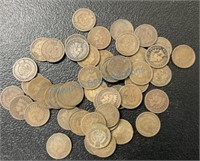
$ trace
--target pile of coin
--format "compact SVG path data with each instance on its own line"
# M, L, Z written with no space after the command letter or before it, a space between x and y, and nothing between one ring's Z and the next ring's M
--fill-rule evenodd
M96 17L93 11L86 8L82 8L73 13L72 22L75 28L80 31L88 32L87 38L80 34L75 34L71 35L65 40L64 45L60 40L53 38L37 38L31 45L31 54L36 61L47 61L53 63L60 61L63 57L65 52L69 59L78 63L81 68L78 74L78 81L72 81L64 83L52 84L50 80L38 73L38 68L36 64L32 59L25 57L17 60L13 66L13 74L15 78L21 82L21 88L13 85L5 88L1 93L0 99L3 107L8 110L13 118L20 120L25 120L30 126L37 127L44 125L49 120L50 114L50 109L59 109L57 119L59 126L66 130L71 130L74 134L85 137L84 142L85 149L91 154L104 158L111 156L114 152L117 144L119 145L126 144L133 139L134 129L128 121L120 118L120 109L134 109L139 107L143 100L143 93L148 89L150 82L153 86L160 87L168 85L172 78L172 72L168 65L171 56L174 64L180 68L189 68L195 63L195 53L192 48L187 45L179 45L172 52L172 46L169 40L163 37L159 37L155 28L151 25L147 24L143 24L134 29L133 25L127 19L118 19L110 26L110 31L102 26L95 26L96 22ZM148 111L142 113L137 117L135 123L136 129L143 137L151 137L156 135L162 126L159 118L156 114L166 111L169 106L169 96L162 90L156 88L145 93L144 104ZM47 140L46 149L48 154L55 159L62 159L70 154L72 147L72 143L69 137L62 133L55 133ZM95 110L90 112L77 107L85 97L94 104ZM118 54L113 55L111 51L105 50L110 44L113 37ZM116 82L124 80L124 84L112 85L112 83Z

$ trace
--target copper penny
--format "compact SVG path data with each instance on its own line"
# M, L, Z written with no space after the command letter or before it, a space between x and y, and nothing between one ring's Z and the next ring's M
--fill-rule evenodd
M135 52L137 53L131 56L127 58L129 58L131 62L142 61L146 62L145 57L146 49L142 47L141 46L137 52Z
M165 47L169 55L170 54L172 53L172 47L171 42L167 39L163 37L158 37L158 38L155 44L161 45L161 46Z
M114 56L113 55L110 51L106 50L100 50L99 52L100 56L100 60L97 66L99 69L101 65L105 60L106 58Z

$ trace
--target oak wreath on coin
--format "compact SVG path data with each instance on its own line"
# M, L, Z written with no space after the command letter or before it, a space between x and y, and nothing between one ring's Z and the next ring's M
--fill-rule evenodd
M72 24L78 31L89 32L87 37L76 33L69 36L64 43L58 39L41 37L34 40L30 47L31 56L37 61L46 61L53 63L60 61L63 57L65 53L70 60L78 63L81 68L78 75L78 81L71 81L63 83L53 84L44 76L38 73L38 67L34 60L27 57L23 57L15 62L12 69L13 74L16 79L21 82L21 88L14 85L9 86L2 90L0 97L2 107L9 111L12 117L18 120L25 120L27 124L33 127L38 127L47 123L50 117L50 110L54 109L59 111L57 115L57 120L59 125L62 129L70 131L77 135L85 137L84 142L85 149L91 154L103 158L111 156L115 151L117 145L128 144L131 140L136 132L145 137L152 137L156 135L161 128L161 123L158 114L168 110L170 99L165 91L158 89L149 90L145 95L144 102L147 110L136 117L135 129L128 120L120 118L120 109L133 110L139 108L143 100L143 94L148 88L150 84L156 87L168 86L172 79L173 72L168 65L171 56L174 64L180 68L189 68L195 63L195 51L189 46L185 44L177 46L174 50L169 40L164 37L159 37L155 28L149 24L144 24L134 27L130 21L126 19L117 19L111 25L110 30L102 26L96 25L96 17L93 11L87 8L80 8L72 15ZM55 159L62 159L68 156L72 149L72 141L66 134L60 133L53 133L46 142L46 149L49 156ZM77 107L82 101L84 96L94 104L95 110L92 112ZM115 42L116 49L118 53L114 55L105 49L110 45L112 38ZM111 85L123 79L125 84Z

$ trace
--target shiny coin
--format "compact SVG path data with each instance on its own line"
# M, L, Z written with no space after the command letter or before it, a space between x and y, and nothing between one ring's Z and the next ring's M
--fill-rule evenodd
M9 110L11 101L12 101L15 97L24 95L23 91L18 87L13 85L11 86L9 86L3 89L3 92L2 90L0 97L1 95L0 100L1 104L5 109Z
M109 30L102 26L97 26L95 27L89 31L88 36L87 38L89 43L94 46L98 49L103 49L109 46L109 45L111 41L111 36Z
M63 58L64 54L64 47L63 43L59 40L55 38L51 38L49 39L43 44L41 48L42 54L47 61L52 62L52 63L57 62Z
M131 81L136 84L140 85L144 85L148 84L151 80L153 76L153 71L151 67L146 62L138 61L133 63L132 64L132 72L130 76Z
M107 81L108 82L117 82L118 80L113 78L113 76L112 78L108 72L107 68L108 64L111 59L111 57L109 57L105 59L103 63L102 61L102 63L99 67L100 70L102 74L103 79Z
M151 112L145 112L141 113L137 118L136 121L135 125L136 123L136 128L138 132L142 135L146 137L151 137L156 135L159 131L161 126L160 119L159 120L158 116Z
M146 62L151 66L154 68L162 68L168 64L170 57L167 51L163 46L158 45L154 45L150 47L149 47L145 55Z
M78 80L81 86L86 89L94 89L101 85L102 79L102 75L99 69L95 67L91 66L86 66L88 67L85 67L81 69L80 70L78 74Z
M108 127L112 127L116 125L119 121L120 117L119 111L114 105L110 103L105 103L107 104L102 104L98 106L97 105L96 111L103 115L106 121L107 128Z
M81 123L81 127L82 131L86 136L88 132L93 125L97 123L102 123L100 124L106 125L106 121L104 117L104 116L97 112L92 112L87 114L82 118Z
M21 82L21 87L23 91L26 95L29 95L28 90L28 88L29 82Z
M166 65L164 68L157 69L153 69L153 77L151 81L151 83L155 86L160 87L165 86L171 81L172 77L172 72L170 68L168 68L170 67Z
M127 33L133 33L134 29L132 23L125 19L119 19L115 21L114 21L110 28L110 31L111 35L113 38L113 39L117 40L116 39L120 34Z
M120 89L122 89L120 88L124 86L121 85L115 85L111 87L115 89L119 92Z
M49 119L50 115L50 113L49 109L46 108L42 106L38 103L36 102L32 102L34 103L29 104L26 109L24 114L24 118L25 120L30 126L37 127L44 125Z
M129 57L129 58L131 62L142 61L146 62L145 57L146 49L141 47L140 47L138 51L137 50L136 54L133 55Z
M94 89L84 89L85 96L89 101L94 102L94 99L95 97L102 89L107 88L107 84L104 82L102 82L101 85Z
M111 140L111 135L110 130L106 127L107 126L99 123L95 123L97 124L93 124L85 137L86 141L87 143L88 141L88 144L94 148L98 149L106 147L110 142Z
M117 37L115 45L116 45L116 50L121 54L125 56L129 56L133 55L139 50L140 42L136 35L133 33L124 33Z
M108 87L110 88L106 88L102 90L95 96L94 105L95 107L99 107L98 106L103 104L110 103L116 107L116 108L120 108L119 107L121 103L121 97L119 93L116 89L112 88Z
M54 134L50 136L51 137L47 140L46 147L47 152L52 158L57 159L62 159L66 157L70 154L72 148L72 144L70 139L66 134L60 133L54 133Z
M98 50L94 46L90 45L90 50L88 56L83 60L78 62L78 64L82 67L91 66L95 66L99 63L100 59L100 55Z
M144 47L148 47L152 45L157 41L158 35L156 29L151 25L147 24L143 24L139 26L135 29L135 33L137 37L138 37L140 42L140 46Z
M24 114L26 109L29 104L33 102L29 97L25 96L22 95L22 96L15 97L11 102L10 104L10 108L9 111L12 117L18 120L24 120Z
M163 91L158 89L154 89L150 91L146 94L144 101L146 108L150 111L156 113L161 113L163 112L168 108L169 104L169 98L167 94Z
M69 120L69 123L71 131L75 134L80 136L84 136L85 135L82 130L81 127L81 121L83 117L87 114L88 114L88 112L84 110L80 110L72 114Z
M56 100L59 106L64 108L67 107L75 107L77 105L83 100L84 94L83 90L79 83L75 81L71 81L66 83L65 83L61 86L60 87L57 92L56 95Z
M142 100L142 93L141 91L136 85L132 84L128 84L124 86L120 89L120 91L119 92L121 96L121 104L124 108L129 109L134 109L136 108L141 104Z
M126 120L122 119L120 119L119 123L117 127L117 128L112 131L112 135L115 139L117 144L121 145L124 144L128 143L132 138L134 133L132 125Z
M88 31L90 30L95 26L96 22L96 17L94 13L92 13L94 12L86 8L81 8L76 11L75 12L72 17L72 22L74 27L80 31Z
M176 47L173 51L172 56L172 60L175 65L181 68L187 68L191 67L194 63L196 58L194 50L189 46L187 45L180 45Z
M109 63L108 61L107 70L108 72L111 77L118 80L122 80L126 78L130 75L132 70L132 66L130 60L127 58L123 56L117 55L119 56L115 56L111 57Z
M100 50L99 52L100 56L100 60L97 66L99 68L103 62L104 62L106 58L114 56L113 55L110 51L106 50Z
M89 46L85 38L81 37L82 36L77 36L71 35L65 42L65 51L68 58L73 61L81 61L83 60L88 56L89 52Z
M163 37L158 37L158 38L155 44L161 45L161 46L165 47L169 55L170 54L172 53L172 46L169 40Z
M43 37L39 38L37 38L37 39L33 41L30 48L31 54L34 58L35 59L39 61L46 61L46 60L43 55L41 49L43 45L48 39Z
M80 110L76 107L75 108L68 110L67 109L63 109L59 110L59 111L57 115L57 121L60 127L66 130L71 130L69 124L70 117L76 112Z
M15 78L20 81L29 81L35 77L37 73L38 69L37 65L36 64L32 59L24 57L25 58L22 58L16 61L14 65L13 64L13 69L12 71Z

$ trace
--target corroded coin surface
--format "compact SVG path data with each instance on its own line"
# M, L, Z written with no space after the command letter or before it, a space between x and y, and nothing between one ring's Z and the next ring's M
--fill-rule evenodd
M70 154L72 148L72 144L70 139L66 134L60 133L53 133L55 134L51 135L47 141L46 146L47 153L53 158L56 159L62 159L66 157Z
M110 130L106 127L107 126L99 123L95 123L97 124L93 124L91 128L88 132L86 136L85 137L87 143L88 141L88 144L94 148L97 148L98 149L106 147L110 142L111 140L111 135Z
M135 52L137 53L131 56L127 58L129 58L131 62L142 61L146 62L145 57L146 49L142 47L141 46L137 52Z
M12 100L10 104L10 108L9 111L12 117L18 120L24 120L24 114L26 109L29 104L33 102L29 97L21 95L21 96L16 97Z
M110 31L112 38L116 40L116 39L120 34L127 33L133 33L134 29L133 25L128 20L124 19L119 19L115 21L114 21L110 28Z
M112 135L115 139L117 144L121 145L123 144L127 144L132 138L134 133L132 125L126 120L122 119L121 118L117 127L117 128L112 131Z
M50 113L49 109L46 108L42 106L38 103L36 102L32 102L34 103L29 104L26 109L24 114L24 118L25 120L30 126L37 127L44 125L49 119L50 115Z
M100 60L97 66L99 69L101 65L105 60L106 58L114 56L113 55L110 51L106 50L100 50L99 52L100 56Z
M83 60L78 62L78 64L82 67L91 66L95 66L99 63L100 59L100 55L98 50L94 46L90 45L90 50L88 56Z
M136 84L140 85L144 85L148 84L151 80L153 76L153 71L151 67L145 62L141 61L137 61L137 62L132 63L132 71L130 77L131 81Z
M165 47L169 55L170 54L172 53L172 47L171 42L167 39L163 37L158 37L158 38L155 44L159 44L164 47Z
M3 89L0 96L0 100L1 104L5 109L9 110L11 101L15 98L15 97L24 95L23 91L18 87L13 85L12 85L10 86L9 86Z
M106 125L106 121L103 115L97 112L92 112L87 114L82 118L81 123L81 127L82 131L86 136L87 134L90 129L94 124L99 123L105 125Z
M144 101L144 103L147 109L152 112L157 113L161 113L168 109L169 103L169 98L167 94L163 91L159 89L154 89L150 91L146 94Z
M159 87L166 86L171 81L172 77L172 72L170 68L168 68L170 67L166 65L164 68L156 69L154 67L153 72L153 77L151 81L151 83L155 86Z
M106 28L102 26L97 26L95 27L89 31L88 36L87 38L89 43L94 46L98 49L103 49L109 46L109 45L111 41L111 37L110 33L107 28Z
M90 9L86 8L81 8L77 10L76 10L72 17L72 22L74 27L80 31L88 31L90 30L95 26L96 22L96 17L94 13Z
M136 119L136 128L138 132L142 135L146 137L152 137L154 136L159 132L161 125L159 117L155 114L151 112L144 112L140 114Z
M136 28L134 33L136 34L139 39L140 43L140 46L144 47L148 47L152 45L157 41L158 35L156 29L151 25L147 24L143 24L141 25Z
M76 36L72 35L70 36L69 36L65 42L65 51L68 58L73 61L81 61L83 60L88 56L89 52L89 46L85 38L84 38L80 36Z
M89 101L94 102L94 99L95 97L102 89L107 88L107 84L104 82L102 82L101 85L94 89L84 89L85 96Z
M102 79L102 75L99 69L93 66L88 66L86 67L85 67L81 69L80 70L78 74L78 80L81 86L86 89L94 89L101 85Z
M32 59L25 57L23 58L22 58L18 60L14 63L12 71L15 78L20 81L29 81L35 77L37 73L38 69L37 65L36 64Z
M178 46L173 50L172 55L172 60L175 65L181 68L187 68L191 67L194 63L196 58L194 50L189 46L187 45L180 45Z
M128 84L124 86L120 89L120 91L119 92L121 96L121 104L124 108L129 109L134 109L136 108L141 104L142 100L142 93L141 91L136 85L132 84Z
M107 128L108 127L112 127L116 125L119 121L120 117L119 111L114 105L110 103L105 103L107 104L102 104L98 106L97 105L96 111L103 115L106 121Z
M46 60L43 55L42 52L41 47L42 49L43 44L49 39L42 37L41 38L37 38L37 39L33 41L30 48L31 54L36 60L41 61L46 61Z
M123 56L118 55L116 56L111 57L109 63L108 61L107 70L111 77L118 80L122 80L126 78L131 74L132 68L131 63L129 59Z
M150 47L147 50L146 55L145 53L145 58L147 63L154 68L162 68L168 64L170 57L170 56L167 51L163 46L159 45L154 45Z
M136 35L133 33L124 33L117 37L115 45L116 45L116 50L121 54L125 56L129 56L133 55L139 50L140 42Z
M113 104L116 108L120 108L119 107L121 103L121 97L119 93L116 89L108 87L109 88L106 88L102 90L95 96L94 105L95 107L99 107L97 106L104 104L109 103Z

